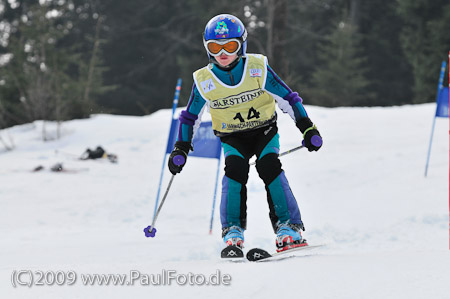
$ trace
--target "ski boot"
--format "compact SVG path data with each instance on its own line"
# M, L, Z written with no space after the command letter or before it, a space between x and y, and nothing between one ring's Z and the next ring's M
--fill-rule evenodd
M237 226L230 226L232 227L225 228L222 233L223 239L227 247L228 246L235 246L241 249L245 246L243 246L244 240L244 234L243 236L244 229L241 228Z
M306 240L302 238L300 231L302 227L298 224L282 223L277 226L277 235L276 242L277 252L281 252L287 250L298 247L308 246Z
M222 250L221 255L222 258L228 258L226 259L235 258L243 258L244 256L242 249L243 249L244 235L243 236L244 229L237 226L232 226L223 229L222 233L223 239L226 245L226 247Z

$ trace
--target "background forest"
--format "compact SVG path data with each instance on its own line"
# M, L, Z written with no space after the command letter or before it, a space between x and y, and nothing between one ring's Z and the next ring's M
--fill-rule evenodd
M56 121L86 117L93 113L106 113L136 115L149 114L157 110L170 107L177 78L183 78L180 105L186 105L191 89L193 71L207 64L207 57L202 42L202 32L207 21L215 15L222 13L232 13L244 21L248 31L248 52L267 55L271 66L292 89L299 91L306 104L331 107L340 106L382 106L434 102L441 61L446 60L450 46L450 2L446 0L295 0L258 0L224 1L197 0L181 1L131 0L127 1L111 0L0 0L0 129L38 119Z

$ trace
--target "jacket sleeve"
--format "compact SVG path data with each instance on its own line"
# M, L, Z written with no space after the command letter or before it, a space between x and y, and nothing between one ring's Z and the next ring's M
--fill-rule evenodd
M308 117L307 113L302 103L302 99L297 92L293 92L278 76L272 69L268 64L267 66L267 77L265 86L265 90L274 97L279 107L284 113L288 113L295 122L298 122L300 119Z
M179 118L180 124L179 123L178 141L188 142L192 142L193 137L201 122L201 117L205 107L206 102L201 95L197 89L197 88L194 82L192 89L189 101L186 109L182 111Z

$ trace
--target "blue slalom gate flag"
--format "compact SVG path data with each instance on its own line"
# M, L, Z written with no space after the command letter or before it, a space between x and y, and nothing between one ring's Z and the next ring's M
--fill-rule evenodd
M449 87L443 87L443 83L446 66L446 61L442 61L441 67L438 86L437 90L436 101L436 111L433 120L432 128L429 145L426 163L425 170L425 177L427 177L429 163L432 144L433 138L436 119L438 117L449 117ZM449 54L449 60L450 58L450 52Z
M215 158L219 159L221 154L221 143L219 137L215 136L212 127L212 122L210 121L201 123L193 139L193 146L194 150L191 154L191 156L201 157L208 158Z
M437 101L436 117L449 117L449 87L445 87L440 89Z
M190 152L189 156L208 158L215 158L219 159L221 154L221 143L219 138L215 136L212 128L212 124L211 120L206 122L202 122L196 132L192 141L194 151ZM177 139L179 123L179 119L173 119L172 122L167 146L166 151L167 155L171 153L174 147L175 143Z

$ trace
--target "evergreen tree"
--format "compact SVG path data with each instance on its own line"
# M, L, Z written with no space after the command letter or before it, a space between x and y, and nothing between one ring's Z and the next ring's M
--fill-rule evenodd
M340 106L367 105L373 96L367 92L367 88L370 82L365 78L366 68L365 64L367 60L362 54L361 48L358 42L359 40L357 36L355 27L349 23L341 22L334 32L327 38L327 42L320 47L319 58L323 63L313 74L313 83L315 87L311 93L314 97L320 98L320 102L324 105L329 106Z
M435 100L436 87L438 83L439 72L441 61L447 60L450 42L450 36L447 31L450 27L450 3L446 0L425 1L405 0L399 0L398 11L405 24L401 32L401 40L404 52L408 60L412 67L414 78L414 102L419 103L433 101Z
M399 36L403 23L397 12L398 2L389 0L379 0L377 1L362 1L360 7L360 14L358 20L358 30L361 37L361 44L364 50L364 53L367 58L367 71L366 76L370 83L368 87L368 91L376 95L370 105L395 105L411 103L412 97L413 77L411 67L402 49Z
M102 64L101 41L101 15L95 12L94 6L95 0L87 4L78 0L78 4L71 1L51 1L31 4L26 1L19 1L14 8L6 6L3 12L8 31L3 30L3 36L9 35L3 42L3 50L10 58L0 70L0 96L5 104L3 105L9 125L37 119L60 120L77 117L85 117L96 111L96 98L109 88L103 85L102 75L105 69Z
M10 60L3 68L2 72L6 87L17 89L18 95L16 101L22 108L24 120L31 121L38 119L47 120L64 120L69 100L74 96L73 89L67 88L73 81L64 73L72 56L64 49L57 49L57 42L64 34L63 28L55 25L57 20L55 11L51 16L47 7L37 4L28 9L26 15L22 16L22 22L16 27L17 33L9 39L8 49L12 56ZM44 133L43 138L47 139Z

